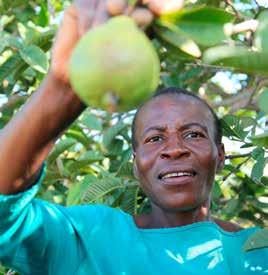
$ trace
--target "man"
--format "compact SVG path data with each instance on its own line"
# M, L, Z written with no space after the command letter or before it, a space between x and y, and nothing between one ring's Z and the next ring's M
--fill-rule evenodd
M211 218L209 209L210 201L210 194L216 171L223 167L224 153L219 124L214 113L207 104L192 94L176 89L170 89L159 92L139 109L133 124L134 171L144 191L151 200L152 210L150 214L133 217L121 211L100 205L78 206L67 208L40 200L33 199L44 176L44 168L42 164L58 136L83 110L84 106L73 93L69 83L66 67L72 49L89 24L93 27L107 18L103 8L106 1L92 1L80 0L67 11L53 51L52 67L47 78L18 115L7 125L0 135L0 194L0 260L5 264L16 269L23 274L144 274L264 274L268 272L267 249L262 249L246 253L242 251L243 244L249 235L259 229L255 228L243 230L236 225ZM96 14L90 19L85 11L96 9Z

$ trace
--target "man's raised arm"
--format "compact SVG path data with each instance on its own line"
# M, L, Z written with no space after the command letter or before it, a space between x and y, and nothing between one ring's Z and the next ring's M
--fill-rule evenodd
M73 5L69 7L65 13L64 18L54 44L52 52L52 58L50 72L44 80L39 88L31 97L25 105L4 128L0 133L0 194L13 194L27 189L36 179L43 161L44 161L51 150L59 134L78 117L85 107L83 104L73 92L69 82L68 69L68 63L72 51L79 39L87 30L105 21L107 17L105 6L105 0L76 0Z

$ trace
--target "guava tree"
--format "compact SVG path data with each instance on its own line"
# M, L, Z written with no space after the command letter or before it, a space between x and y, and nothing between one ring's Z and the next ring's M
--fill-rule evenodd
M264 1L248 0L222 1L218 0L187 0L180 10L160 16L144 29L156 49L161 61L161 76L160 87L176 86L188 89L206 99L217 111L221 119L226 145L226 164L221 174L217 176L214 187L212 205L213 214L223 219L236 221L243 226L268 226L268 175L265 169L267 158L268 134L266 130L268 106L268 11ZM88 108L58 141L47 161L47 175L39 194L41 198L66 205L89 203L102 203L121 208L130 213L140 213L149 210L149 204L132 172L132 157L130 128L134 110L122 113ZM11 0L0 0L0 129L4 126L38 86L48 70L52 42L63 11L70 2L62 0ZM259 236L255 237L246 244L246 249L268 245L268 234L264 229ZM129 5L137 5L136 0L129 0Z

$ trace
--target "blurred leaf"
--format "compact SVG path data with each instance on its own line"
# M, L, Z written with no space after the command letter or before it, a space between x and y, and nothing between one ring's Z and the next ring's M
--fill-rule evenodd
M268 229L263 229L261 230L260 230L250 236L244 245L243 249L246 251L250 251L256 249L267 247L268 247Z
M239 199L235 198L230 199L227 203L225 208L224 209L224 214L225 212L228 216L232 217L236 215L237 213L238 208L239 210Z
M87 189L89 185L97 179L95 176L91 175L86 175L82 181L80 182L75 182L71 187L68 192L67 199L67 205L75 205L81 203L81 199L83 194Z
M267 54L268 50L268 12L266 9L259 14L258 19L259 23L257 29L255 33L254 40L256 48L260 51L266 52Z
M201 56L201 52L197 44L188 36L182 31L178 28L171 25L166 25L165 28L163 27L156 28L156 31L161 38L167 42L178 48L182 51L190 55L195 57L199 57Z
M267 114L268 114L268 90L266 87L262 92L258 98L258 103L260 110Z
M67 131L65 135L67 137L73 138L74 139L78 142L79 142L85 146L85 148L89 148L88 147L91 141L91 138L86 135L77 123L74 123Z
M100 152L96 151L86 151L88 152L84 153L81 155L76 159L69 164L67 166L69 172L72 173L79 174L81 169L81 168L85 168L83 167L88 166L93 163L101 161L105 158L104 157Z
M132 215L138 214L137 213L137 209L138 203L137 205L138 196L139 186L127 186L125 191L124 192L120 205L121 205L121 209Z
M203 55L203 59L204 63L215 65L218 65L222 67L226 67L237 70L243 72L258 74L268 75L268 64L266 61L268 57L268 54L266 54L250 50L248 48L241 46L229 46L226 45L222 46L217 46L210 48L205 51Z
M254 144L258 146L264 146L262 147L268 148L268 131L263 132L265 133L259 135L253 136L251 136L251 139L253 143Z
M47 26L49 23L49 12L47 6L49 6L44 3L41 3L41 9L39 13L38 20L38 25L42 26L43 27Z
M260 158L264 158L264 150L262 148L258 147L254 149L251 154L253 159L256 160L258 160Z
M19 53L13 55L9 58L1 65L0 70L0 83L1 83L8 77L13 75L18 71L20 71L23 67L25 63L21 57Z
M261 183L268 187L268 177L263 176L261 179Z
M32 28L31 28L27 26L27 27L23 24L19 22L18 25L18 30L20 34L21 38L22 37L25 44L30 43L35 39L38 35L37 31Z
M33 68L38 71L45 74L48 70L48 61L46 55L43 51L43 50L38 47L34 45L28 45L19 51L21 56L27 64L28 64Z
M58 156L71 147L75 144L76 144L76 140L71 138L67 138L60 140L55 146L52 152L49 156L49 161L51 162L55 161Z
M83 193L82 201L86 203L90 203L95 201L100 198L114 190L120 188L124 187L120 178L108 177L104 178L106 179L99 179L91 183L84 194Z
M108 154L108 156L117 156L122 154L123 150L123 140L119 139L114 139L110 144Z
M248 132L244 130L244 126L242 121L241 121L239 117L232 115L225 115L221 121L221 125L223 129L223 134L228 137L236 137L239 139L243 140L246 136L248 133Z
M127 127L127 124L126 124L121 121L118 122L118 123L108 129L104 134L103 139L103 143L106 148L112 147L111 146L111 144L113 140L121 131Z
M222 195L222 191L218 181L215 181L215 182L213 186L212 193L212 197L214 200L218 200L221 196Z
M128 149L122 152L122 156L121 160L122 164L126 163L127 162L131 159L132 155L132 148L128 148Z
M82 115L81 122L81 123L90 129L101 131L102 129L102 122L96 115L86 112Z
M263 172L265 164L264 151L262 148L257 148L253 151L252 155L256 162L253 167L252 170L251 174L251 178L255 181L259 182L262 176L263 176Z
M221 42L226 39L224 32L224 24L234 21L234 15L225 11L224 10L212 7L199 7L190 9L189 10L185 9L178 12L165 15L161 16L159 21L162 23L172 23L176 25L176 26L199 44L205 46L212 46L216 44Z
M125 177L134 178L133 169L133 163L128 162L123 164L122 164L119 169L117 173L117 175L121 177Z

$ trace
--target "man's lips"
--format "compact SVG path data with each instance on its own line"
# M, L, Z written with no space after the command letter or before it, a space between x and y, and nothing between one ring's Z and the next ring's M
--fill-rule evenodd
M174 170L169 170L161 172L158 177L158 179L163 180L171 179L173 178L190 177L194 177L197 173L192 169L172 169Z

